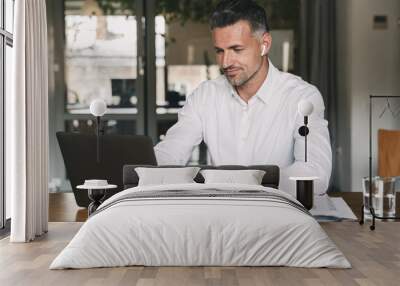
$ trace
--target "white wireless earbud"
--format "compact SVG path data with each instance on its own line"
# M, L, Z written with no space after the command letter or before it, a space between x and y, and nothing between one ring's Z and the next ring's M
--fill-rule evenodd
M261 56L264 56L265 51L266 47L267 46L263 45L262 46Z

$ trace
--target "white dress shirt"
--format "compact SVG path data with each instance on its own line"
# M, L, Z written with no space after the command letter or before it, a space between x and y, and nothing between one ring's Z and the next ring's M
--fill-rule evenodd
M280 189L295 195L295 182L287 180L289 176L318 176L319 180L314 184L314 193L324 193L328 187L331 171L331 149L327 122L324 118L324 105L322 97L316 87L291 74L280 71L269 62L269 71L266 79L258 91L247 103L241 99L235 90L223 75L214 80L205 81L188 97L184 106L179 113L177 123L169 129L164 140L155 146L156 157L159 165L175 164L185 165L190 158L193 148L204 140L207 146L212 165L223 165L230 164L239 165L274 164L280 166ZM308 150L308 162L304 164L304 137L299 135L298 129L303 123L303 117L297 112L298 104L301 99L306 99L312 102L314 106L314 111L309 118L309 125L310 132L307 138Z

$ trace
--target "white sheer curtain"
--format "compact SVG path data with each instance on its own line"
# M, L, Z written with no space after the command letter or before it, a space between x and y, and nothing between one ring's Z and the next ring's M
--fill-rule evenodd
M11 191L11 233L10 242L28 242L48 231L48 225L48 84L47 61L47 42L46 11L45 0L20 0L15 2L15 17L14 51L13 91L11 97L6 98L6 185Z

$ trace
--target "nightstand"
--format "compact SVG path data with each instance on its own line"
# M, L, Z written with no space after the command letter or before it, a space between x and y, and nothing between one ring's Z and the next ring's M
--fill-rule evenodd
M89 216L96 211L103 201L104 198L107 191L108 190L112 189L117 188L117 185L112 185L108 184L108 185L101 186L87 185L80 185L75 188L80 189L84 189L88 190L88 196L91 201L91 202L88 207L88 214Z
M290 180L292 180L296 181L296 198L306 209L310 210L313 206L314 186L314 180L318 179L319 178L314 176L311 176L307 177L289 177Z

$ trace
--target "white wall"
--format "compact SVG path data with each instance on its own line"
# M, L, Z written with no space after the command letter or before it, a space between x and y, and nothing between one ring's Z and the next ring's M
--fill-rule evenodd
M368 175L369 133L369 94L400 95L400 26L398 22L400 17L400 0L338 0L338 52L339 106L343 109L339 113L340 145L338 159L343 168L340 184L341 191L362 191L361 178ZM385 106L386 101L375 101L373 116L375 122L373 135L378 127L383 127L387 129L400 128L400 116L395 119L387 112L380 120L379 115ZM373 29L373 15L388 15L388 28L383 30L379 29ZM393 100L392 104L395 109L400 108L400 100ZM373 160L374 171L377 157L374 147ZM373 146L378 145L374 135ZM351 174L348 179L344 178L346 173Z

